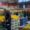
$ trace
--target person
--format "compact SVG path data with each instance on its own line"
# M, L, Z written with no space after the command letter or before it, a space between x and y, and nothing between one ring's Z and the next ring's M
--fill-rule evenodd
M23 26L23 20L24 19L20 18L20 26Z
M27 14L25 10L24 12L24 16L25 18Z
M25 17L20 19L20 26L25 26L27 22L28 19L27 16Z
M18 12L16 12L16 15L18 15Z
M18 12L16 12L13 14L18 16Z
M11 15L9 11L5 9L4 12L6 21L6 25L4 26L8 29L6 30L11 30Z

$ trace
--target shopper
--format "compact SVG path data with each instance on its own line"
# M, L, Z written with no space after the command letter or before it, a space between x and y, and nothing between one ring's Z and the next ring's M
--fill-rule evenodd
M23 26L23 20L24 19L20 18L20 26Z
M16 12L16 15L18 15L18 12Z
M25 10L24 12L24 16L25 18L27 14Z
M11 30L11 15L9 11L8 10L4 10L5 12L6 24L6 26L7 30Z
M25 17L20 19L20 26L25 26L27 22L28 18L27 20L27 16Z

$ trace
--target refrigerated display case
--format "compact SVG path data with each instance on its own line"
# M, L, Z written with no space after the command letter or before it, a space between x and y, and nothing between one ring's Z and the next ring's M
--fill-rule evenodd
M13 16L11 22L11 26L12 28L10 29L18 30L18 24L19 24L18 20L18 16L14 15Z
M4 9L2 8L0 8L0 30L6 29L7 28L3 27L2 23L6 21L5 20Z
M24 15L23 17L24 13L23 15L22 10L16 10L12 11L12 10L10 11L15 13L15 14L12 14L11 18L12 16L11 25L11 30L19 30L20 22L20 18L22 17L23 19ZM16 16L16 12L18 12L18 16L17 14Z

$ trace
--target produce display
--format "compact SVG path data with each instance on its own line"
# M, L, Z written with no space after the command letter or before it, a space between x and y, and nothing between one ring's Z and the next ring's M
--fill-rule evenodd
M11 12L12 13L11 16L11 30L28 30L30 29L30 22L28 24L28 20L29 22L30 20L30 19L27 18L30 18L30 16L27 16L26 14L22 12L18 12L18 15L14 14L13 15L14 11L13 13ZM0 14L0 23L4 22L6 19L5 20L5 15L2 14L4 13ZM6 30L6 28L2 26L2 25L1 23L0 28L5 28ZM24 15L25 14L25 18ZM16 13L16 12L15 11L15 13ZM27 14L28 14L28 13L27 12ZM21 29L21 28L22 28L23 29Z
M11 26L12 28L10 29L18 30L18 25L19 27L18 23L19 25L18 18L20 16L14 15L13 14L11 22Z
M5 16L1 15L0 16L0 22L4 22L5 20Z
M22 29L25 30L25 29L28 30L29 29L30 30L30 24L28 24Z

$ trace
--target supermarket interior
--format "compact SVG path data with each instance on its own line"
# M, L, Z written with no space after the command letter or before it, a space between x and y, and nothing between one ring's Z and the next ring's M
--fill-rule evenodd
M0 0L0 30L30 30L30 0Z

